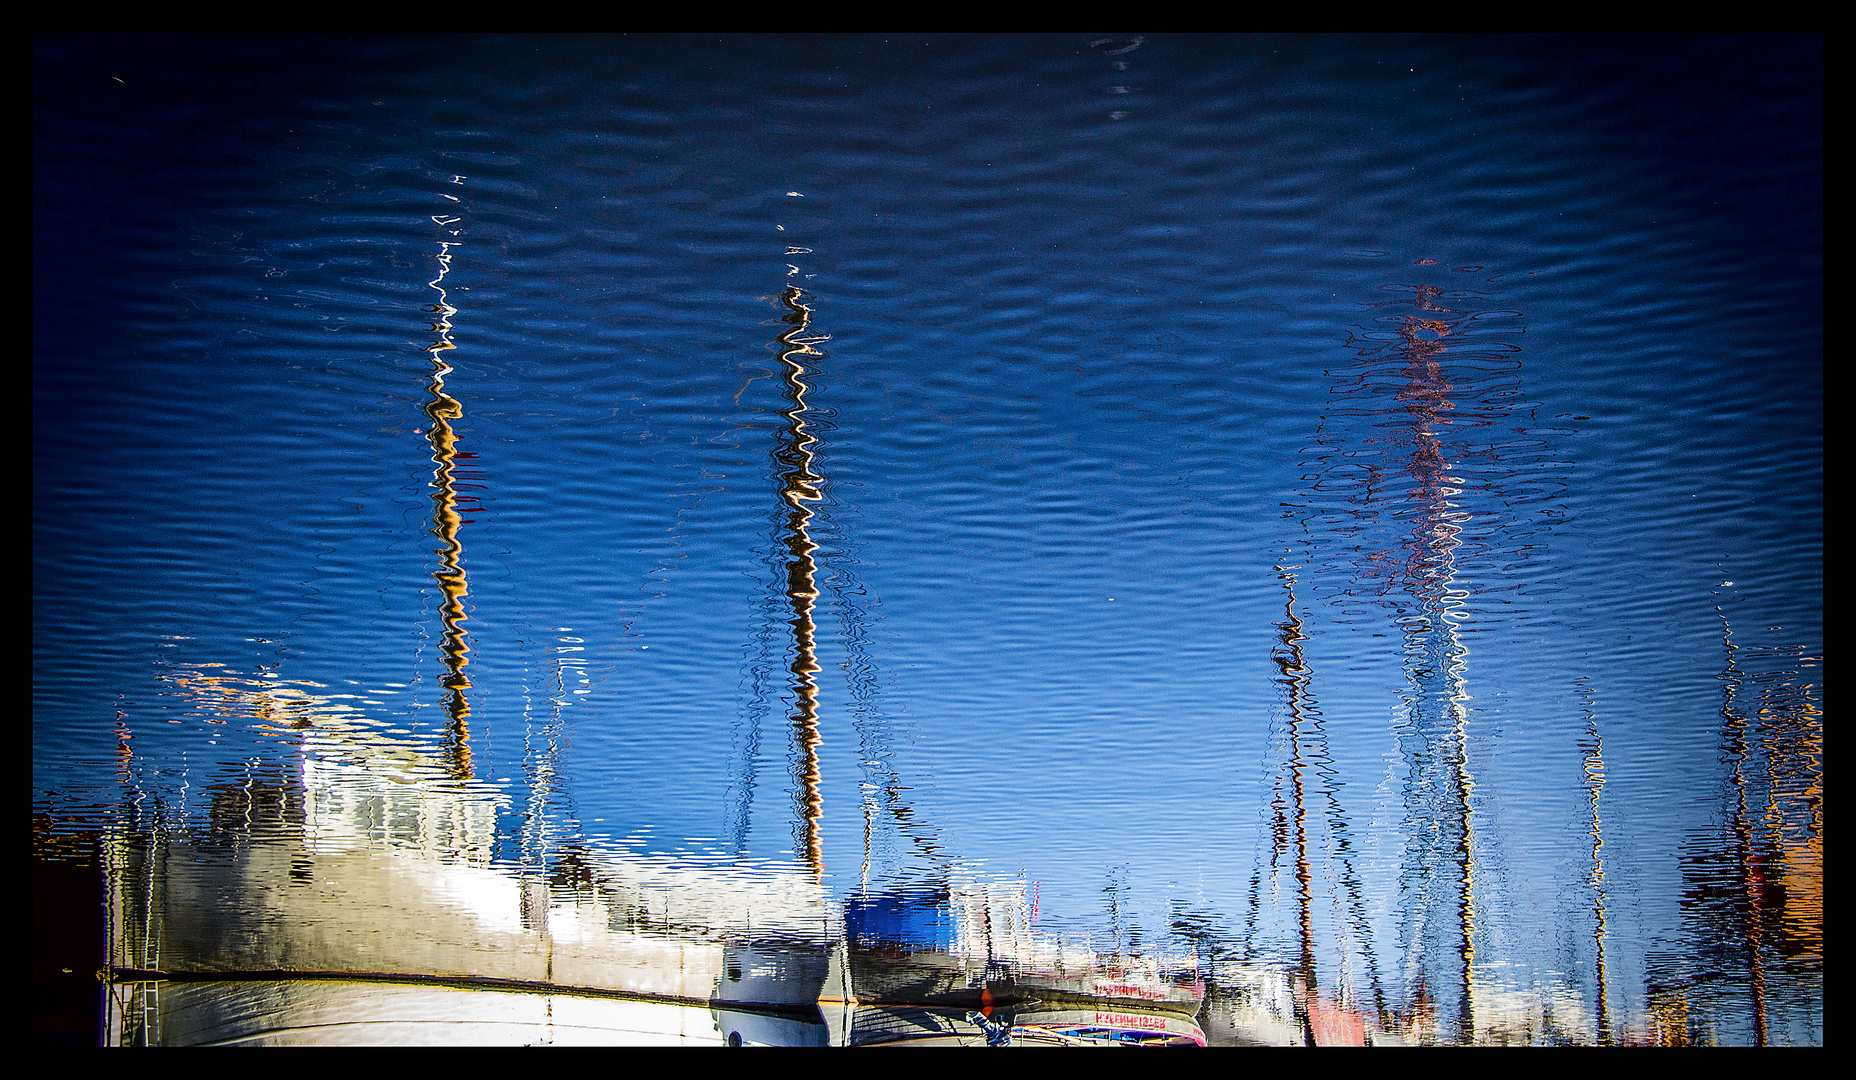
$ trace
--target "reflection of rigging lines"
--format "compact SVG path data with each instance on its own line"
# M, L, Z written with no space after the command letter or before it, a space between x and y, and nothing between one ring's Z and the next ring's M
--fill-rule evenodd
M1469 595L1457 585L1457 564L1471 518L1460 502L1466 485L1444 440L1461 426L1485 426L1503 406L1488 404L1461 409L1442 361L1474 329L1477 314L1447 307L1442 287L1423 285L1386 287L1408 295L1372 308L1406 307L1376 317L1390 329L1363 331L1351 341L1359 346L1361 365L1345 377L1317 432L1322 458L1303 521L1312 555L1319 549L1312 531L1318 518L1362 558L1350 574L1346 595L1378 594L1396 604L1407 685L1398 741L1406 767L1401 936L1411 1001L1442 1003L1432 982L1441 974L1456 986L1458 1035L1466 1042L1474 1037L1472 991L1475 950L1474 842L1470 797L1474 782L1468 767L1467 653L1458 629ZM1301 663L1301 626L1291 610L1283 626L1284 681L1289 693L1291 772L1302 772L1308 736L1320 728ZM1373 430L1360 447L1350 450L1330 427L1343 416L1370 423ZM1402 536L1372 540L1375 521L1410 518ZM1373 463L1383 447L1404 455L1397 465ZM1389 395L1404 415L1392 420L1383 404ZM1302 835L1284 820L1277 841ZM1410 480L1401 494L1394 485L1394 467ZM1301 798L1300 778L1291 777L1290 795ZM1471 369L1492 359L1478 354Z
M1279 645L1273 657L1280 673L1289 720L1289 751L1287 763L1290 805L1279 807L1271 871L1281 864L1285 849L1293 847L1297 893L1300 966L1309 992L1317 987L1318 976L1308 804L1312 780L1326 803L1325 822L1339 867L1339 882L1346 897L1345 925L1354 937L1366 963L1368 984L1376 1013L1383 1018L1385 1006L1376 950L1364 900L1363 884L1355 866L1349 821L1333 785L1335 777L1321 710L1313 692L1313 673L1304 655L1304 623L1295 610L1296 577L1291 567L1277 567L1286 592L1284 619L1278 623ZM1338 992L1352 993L1345 974L1350 951L1345 941L1339 941L1342 975ZM1252 885L1252 904L1257 903L1256 884Z
M785 404L773 454L781 504L775 560L791 646L787 683L794 697L789 719L797 753L794 769L799 853L814 874L823 874L822 797L817 637L822 551L813 533L817 513L812 504L823 501L825 478L819 468L820 441L808 396L812 390L808 362L826 355L816 347L830 338L814 329L811 296L790 285L779 296L785 328L777 338L778 375ZM834 566L825 574L842 623L846 670L865 773L861 798L864 821L862 880L868 885L874 818L884 811L923 854L936 860L942 855L937 838L918 819L903 795L904 788L886 756L874 703L875 693L864 612L854 597L863 589L847 566ZM756 664L752 688L732 831L737 852L744 852L759 744L759 718L767 696ZM771 634L762 632L763 648L772 646Z
M1423 315L1401 314L1399 331L1407 384L1399 396L1410 418L1414 449L1406 468L1418 485L1409 492L1419 507L1411 530L1404 582L1418 609L1404 620L1406 672L1412 685L1408 727L1413 753L1408 806L1406 867L1426 909L1439 902L1434 875L1446 864L1452 865L1456 897L1442 901L1455 907L1459 1040L1473 1039L1474 900L1472 831L1467 745L1466 649L1456 627L1463 599L1453 587L1463 519L1452 497L1462 493L1436 429L1455 407L1438 359L1462 320L1436 317L1461 314L1440 307L1436 289L1420 288L1417 301ZM1407 912L1407 945L1426 958L1431 949L1430 910Z

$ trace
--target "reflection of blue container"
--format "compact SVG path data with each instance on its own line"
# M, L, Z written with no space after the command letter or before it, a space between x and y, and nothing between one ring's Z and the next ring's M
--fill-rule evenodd
M956 943L956 927L946 891L921 889L854 897L846 902L845 921L847 935L854 946L865 948L899 946L915 951L951 951Z

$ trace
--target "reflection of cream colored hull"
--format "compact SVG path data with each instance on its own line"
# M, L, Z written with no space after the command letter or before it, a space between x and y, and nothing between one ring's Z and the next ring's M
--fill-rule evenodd
M326 833L319 838L285 835L232 845L137 841L112 851L111 963L118 968L201 974L285 971L475 977L707 1002L723 975L723 953L731 916L753 927L808 926L822 933L827 913L808 877L681 867L669 859L609 857L592 866L593 883L563 896L509 868L478 864L419 851L332 841Z
M141 1002L146 1043L171 1046L360 1045L472 1046L521 1045L717 1045L722 1039L707 1007L583 996L365 982L290 980L286 981L165 983ZM122 1031L121 1016L110 1027Z

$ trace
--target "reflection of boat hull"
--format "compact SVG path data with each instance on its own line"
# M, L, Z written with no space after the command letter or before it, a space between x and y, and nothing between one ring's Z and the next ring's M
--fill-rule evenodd
M905 1042L916 1045L1109 1045L1152 1044L1205 1045L1206 1039L1195 1019L1204 995L1201 983L1172 983L1152 975L1040 972L1018 962L974 960L944 949L910 950L895 944L850 944L837 940L791 939L729 945L711 1005L719 1032L733 1045L868 1045Z
M1083 949L1066 949L1035 931L1023 881L950 881L941 886L857 896L845 905L843 921L852 1001L972 1009L1040 1002L1048 1006L1130 1008L1196 1014L1204 994L1193 967L1171 972L1151 961L1130 964Z
M861 1003L903 1003L944 1008L978 1009L989 1005L1018 1006L1036 1002L1046 1006L1155 1010L1193 1015L1199 1010L1204 988L1199 983L1174 983L1157 978L1088 972L1068 974L1018 962L982 961L936 951L908 952L898 949L851 947L847 958L852 990L851 999Z
M1205 1046L1208 1039L1192 1018L1177 1013L1104 1007L1056 1008L1041 1007L968 1009L906 1005L870 1005L824 1004L810 1016L768 1013L717 1006L713 1010L717 1032L727 1045L944 1047L983 1046Z

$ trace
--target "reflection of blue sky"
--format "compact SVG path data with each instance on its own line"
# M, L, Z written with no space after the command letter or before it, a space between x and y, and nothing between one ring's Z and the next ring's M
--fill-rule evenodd
M417 342L436 212L464 218L446 285L457 309L446 389L465 406L458 433L486 487L467 534L473 767L526 806L525 745L558 712L564 737L557 810L590 831L673 850L731 836L752 757L751 855L790 849L790 742L776 676L750 750L755 670L781 670L772 587L778 381L767 377L787 264L801 265L831 339L810 401L822 422L820 654L826 866L841 889L858 877L867 753L879 753L952 857L1041 882L1047 918L1099 933L1105 875L1118 866L1148 928L1176 901L1235 920L1266 842L1267 786L1283 757L1273 663L1283 561L1304 563L1305 647L1381 941L1396 940L1402 646L1384 605L1345 596L1359 582L1300 522L1312 447L1353 336L1389 284L1470 280L1527 330L1485 467L1527 460L1501 499L1472 482L1464 503L1533 546L1460 559L1484 950L1541 973L1576 962L1590 848L1580 749L1587 700L1603 729L1615 979L1639 979L1631 946L1677 926L1677 849L1719 782L1720 600L1748 645L1821 643L1821 330L1811 210L1749 232L1746 193L1810 189L1808 156L1763 155L1758 175L1728 172L1654 93L1627 101L1519 52L1499 64L1446 42L1223 44L1152 39L1118 59L1018 41L925 44L919 63L851 43L833 79L789 78L773 60L692 56L647 43L622 76L562 80L539 128L503 89L558 78L503 56L483 81L431 56L283 99L332 128L258 115L206 137L216 172L149 152L158 192L77 300L41 289L40 363L35 431L35 789L105 802L116 737L93 717L127 713L142 780L166 799L277 741L197 717L149 675L203 662L372 694L381 718L436 738L443 728L423 418L427 364ZM918 858L890 824L876 837L878 866L903 874ZM62 328L97 306L114 321L96 344ZM843 664L869 665L868 700L853 700ZM1565 486L1545 497L1507 498L1537 474ZM845 651L846 602L867 645Z

